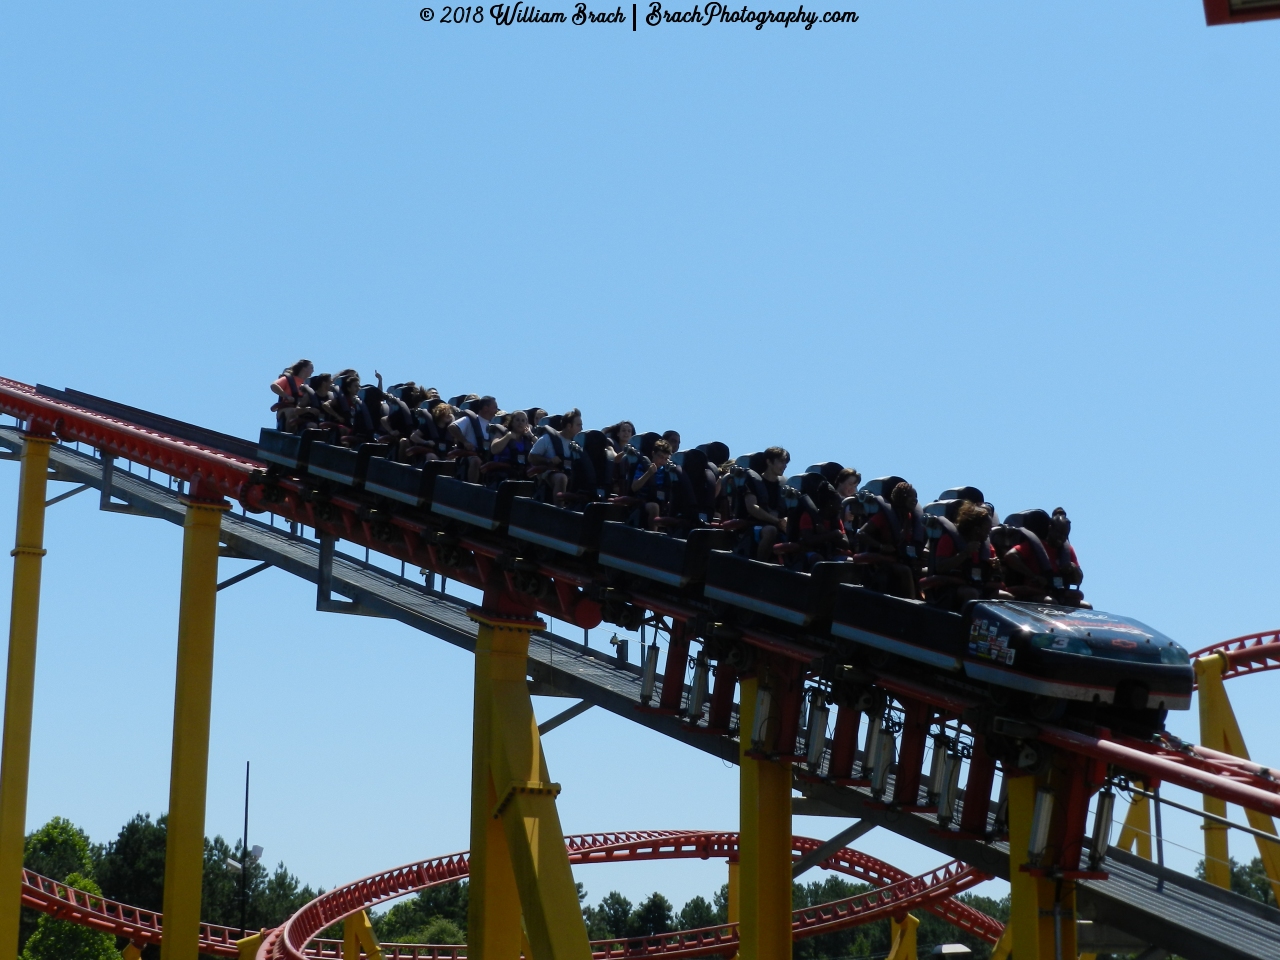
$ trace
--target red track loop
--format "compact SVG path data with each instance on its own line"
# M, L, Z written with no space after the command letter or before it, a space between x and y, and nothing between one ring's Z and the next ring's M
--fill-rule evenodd
M1236 638L1211 645L1192 654L1193 659L1217 653L1225 654L1228 665L1223 674L1223 680L1243 675L1280 669L1280 631L1271 631Z
M899 916L913 909L927 909L988 942L995 943L1003 928L1001 923L951 898L987 877L958 861L915 878L866 854L844 848L820 866L854 877L879 888L856 897L794 912L794 929L801 938L834 931L890 916ZM334 941L312 941L316 934L350 914L432 886L454 881L468 875L468 854L460 853L408 865L329 891L302 908L281 927L269 933L259 951L258 960L301 960L313 956L337 957ZM738 834L717 832L639 831L573 836L565 839L572 864L668 859L736 858ZM694 957L726 953L737 941L736 924L637 939L595 942L592 947L597 958L644 956ZM819 847L820 841L796 836L792 852L798 857ZM401 956L434 956L406 952Z

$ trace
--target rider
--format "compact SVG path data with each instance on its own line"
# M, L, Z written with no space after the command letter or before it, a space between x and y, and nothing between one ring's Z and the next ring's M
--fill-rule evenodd
M411 438L417 429L415 412L425 398L425 390L411 383L405 386L399 397L389 394L384 397L388 413L381 419L379 439L384 442L396 444L398 458L402 461L406 461L412 444Z
M567 490L575 456L572 440L582 429L582 414L575 407L560 417L560 430L549 429L539 438L530 451L529 458L531 465L542 470L540 478L547 486L551 495L551 502L556 504Z
M411 444L406 454L412 462L444 459L451 446L449 427L454 419L454 409L436 395L432 398L428 390L428 399L415 410L416 428L410 438Z
M1021 585L1038 591L1035 599L1042 603L1059 603L1068 607L1089 607L1079 589L1080 582L1085 578L1074 550L1068 540L1071 530L1071 522L1063 511L1059 516L1055 510L1041 544L1037 544L1033 532L1025 531L1023 537L1004 557L1005 566L1016 576Z
M675 477L673 465L669 464L672 451L670 444L664 439L657 439L653 445L651 459L641 457L635 467L629 487L629 493L643 500L646 528L654 529L656 518L665 511L671 500Z
M788 522L789 537L804 546L803 567L806 572L820 561L833 560L848 553L849 543L845 527L841 518L841 500L834 487L818 474L805 474L801 481L801 500Z
M527 413L521 409L513 412L506 418L505 431L491 441L491 450L494 462L504 464L504 476L509 479L522 479L526 476L529 455L536 442L530 427Z
M978 599L988 592L983 586L999 581L999 562L989 538L992 527L992 514L983 506L966 502L960 507L954 527L959 536L958 544L947 531L939 538L933 552L930 573L958 578L964 584L955 586L950 592L955 605L960 606L965 602Z
M360 394L360 383L358 374L351 373L341 378L337 390L333 392L330 399L323 404L323 408L336 427L342 445L357 445L372 438L358 432L364 410Z
M764 469L761 473L749 475L742 502L744 518L755 521L751 533L755 548L755 559L765 562L773 561L773 545L785 534L786 523L781 487L786 468L790 461L789 453L783 447L773 446L763 452Z
M490 459L490 422L498 411L498 404L494 396L485 396L472 402L472 409L461 411L461 416L454 420L448 429L455 442L462 450L459 468L469 483L479 483L481 464Z
M895 485L890 495L889 510L880 509L871 515L870 519L858 532L870 552L894 558L889 566L897 585L896 595L918 600L917 580L924 540L922 516L918 507L918 497L913 485L903 481Z
M301 423L304 418L302 411L307 407L307 394L311 391L306 381L315 372L311 360L303 359L285 369L277 380L271 382L270 389L279 399L270 409L277 414L277 429L296 433L301 427Z
M1074 550L1068 539L1071 527L1065 512L1058 508L1051 519L1042 544L1037 544L1032 538L1036 535L1025 530L1021 541L1004 555L1003 563L1020 578L1023 585L1044 593L1034 598L1044 602L1091 609L1079 588L1083 574Z

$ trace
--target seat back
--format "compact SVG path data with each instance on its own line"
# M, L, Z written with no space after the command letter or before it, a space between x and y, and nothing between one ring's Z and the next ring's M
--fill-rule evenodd
M905 482L902 477L894 476L887 476L866 481L860 489L860 493L865 491L888 501L892 490L900 483Z

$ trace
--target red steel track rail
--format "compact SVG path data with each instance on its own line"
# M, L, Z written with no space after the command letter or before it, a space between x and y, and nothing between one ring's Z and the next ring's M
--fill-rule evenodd
M28 384L0 378L0 411L25 420L32 431L52 433L65 440L81 442L189 482L193 498L232 496L254 509L267 510L392 557L418 565L483 590L497 573L492 558L502 548L479 534L461 541L472 553L475 566L464 570L439 564L426 527L406 517L393 518L397 537L389 540L360 517L360 504L337 496L330 501L331 515L302 497L286 492L283 502L266 502L262 487L251 481L261 464L41 395ZM1203 747L1175 743L1172 739L1149 743L1041 726L1037 738L1062 749L1100 759L1147 778L1164 780L1273 816L1280 815L1280 774ZM1280 642L1274 633L1239 638L1199 651L1197 655L1222 650L1232 665L1231 676L1280 666ZM598 604L575 598L576 612L565 600L579 588L558 583L555 595L538 601L523 595L521 601L558 620L592 627L600 622ZM883 676L876 682L899 696L930 703L954 715L973 704L962 697L897 678ZM541 571L555 582L557 571L547 568Z
M951 924L993 944L1004 929L999 922L953 897L988 878L957 860L916 878L871 856L846 848L835 853L820 866L869 884L874 889L850 898L794 911L793 931L799 939L901 915L913 909L928 909ZM469 855L462 853L423 861L370 877L319 896L265 938L258 956L321 960L342 957L341 941L316 939L315 934L349 915L403 895L465 878L469 871ZM24 870L23 905L58 918L129 940L138 945L159 945L162 939L162 915L86 892ZM582 834L565 838L573 865L672 859L737 858L737 833L663 831ZM597 959L658 954L674 958L721 954L737 945L736 923L648 937L598 941L592 945ZM458 960L467 954L464 946L389 944L383 948L385 960ZM238 957L238 928L202 923L199 952L213 956ZM819 848L819 840L795 836L792 850L797 859Z
M140 946L149 944L160 945L162 933L161 914L103 898L55 881L28 870L23 870L22 905L64 920L127 939ZM239 957L235 943L239 938L238 928L202 923L200 931L200 952L216 956Z
M1219 642L1197 651L1191 655L1193 660L1217 653L1224 655L1227 661L1227 666L1222 675L1224 680L1244 675L1280 669L1280 631L1268 631Z
M992 944L1004 929L998 921L952 898L988 877L957 860L920 877L913 877L870 856L844 848L820 865L867 883L877 889L843 900L793 912L793 930L799 938L840 930L887 917L899 917L913 909L926 909ZM303 907L281 927L269 932L258 953L258 960L301 960L314 956L338 956L331 940L313 954L316 934L353 913L423 889L461 879L468 874L468 853L458 853L399 867L332 890ZM573 865L665 859L737 858L737 834L724 832L640 831L570 836L565 841ZM736 923L704 929L592 943L594 956L600 960L635 956L696 957L734 952L737 941ZM794 837L793 854L798 858L818 848L820 842L810 838Z

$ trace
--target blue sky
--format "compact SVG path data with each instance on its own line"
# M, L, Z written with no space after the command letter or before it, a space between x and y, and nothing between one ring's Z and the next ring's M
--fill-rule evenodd
M581 407L595 427L627 415L643 429L679 428L689 443L721 438L737 453L781 442L799 463L836 458L869 476L902 474L929 495L956 483L977 483L1000 510L1065 505L1094 603L1150 622L1189 646L1280 625L1265 518L1277 467L1273 380L1277 348L1280 25L1205 28L1197 0L1064 7L871 0L857 24L785 30L665 25L655 29L423 24L413 4L9 5L0 44L0 376L86 390L248 437L267 421L267 381L297 356L436 385L445 393L493 392L505 406ZM237 835L243 760L255 761L254 839L311 883L329 885L466 844L470 657L397 625L317 615L308 588L273 571L228 591L220 606L208 830ZM180 530L157 522L97 513L79 497L50 512L29 823L63 813L105 841L131 813L166 805ZM566 830L736 825L736 771L622 720L590 714L547 737ZM677 863L583 873L593 899L615 886L635 899L658 887L678 903L723 881L721 865ZM1239 681L1231 690L1257 757L1268 761L1269 677ZM874 831L863 846L908 868L935 866L941 857ZM0 469L0 502L12 502L17 470ZM834 832L838 824L798 821L797 832ZM0 542L12 537L12 510L2 510ZM1193 713L1171 723L1194 739Z

